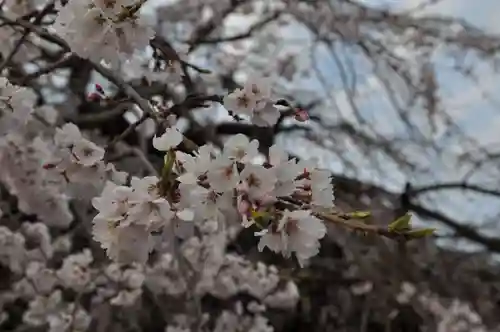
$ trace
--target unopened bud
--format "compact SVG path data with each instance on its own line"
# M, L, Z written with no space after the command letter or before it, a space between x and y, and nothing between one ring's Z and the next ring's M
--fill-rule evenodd
M308 120L309 120L309 115L307 111L302 109L298 109L295 113L295 119L300 122L304 122Z
M105 93L104 90L100 84L95 84L95 87L96 91L100 93L100 94L104 94Z

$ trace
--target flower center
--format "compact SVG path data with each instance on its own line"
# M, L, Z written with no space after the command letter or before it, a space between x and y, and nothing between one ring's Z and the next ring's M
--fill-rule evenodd
M292 233L296 233L298 230L298 221L294 219L288 218L284 228L285 232L287 235L291 235Z
M238 97L238 105L241 107L249 107L250 100L247 95L243 95Z
M241 158L245 157L246 153L244 149L240 148L239 148L237 149L236 150L235 154L238 160L239 159L243 159Z
M259 187L261 183L261 181L258 177L253 174L250 174L247 178L247 183L249 187Z
M87 147L83 149L82 152L85 157L89 157L93 154L93 150L91 148Z
M230 179L232 177L233 173L233 167L232 165L227 167L223 170L223 175L226 179Z

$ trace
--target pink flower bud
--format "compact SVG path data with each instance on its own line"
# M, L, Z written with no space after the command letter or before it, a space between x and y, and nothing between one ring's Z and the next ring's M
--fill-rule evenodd
M307 168L304 168L303 170L302 177L308 179L310 179L310 176L311 174Z
M100 93L100 94L104 94L105 93L104 90L100 84L95 84L95 87L96 91Z
M309 120L309 115L307 111L302 109L297 109L295 113L295 119L300 122L304 122L308 120Z
M56 167L56 165L52 163L47 163L46 165L45 163L42 167L45 169L51 169Z

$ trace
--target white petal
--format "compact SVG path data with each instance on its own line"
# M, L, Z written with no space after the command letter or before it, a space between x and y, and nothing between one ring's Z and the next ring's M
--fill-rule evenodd
M185 209L178 212L177 213L177 217L182 220L187 221L192 221L194 218L194 212L190 209Z
M192 173L187 173L183 174L177 178L178 181L185 184L197 184L197 177Z
M270 148L269 153L269 157L271 165L275 166L287 161L288 159L288 155L284 150L280 148L276 145L272 145Z
M244 228L248 228L254 224L255 223L253 219L244 217L242 221L242 223L241 223Z
M257 236L262 236L268 233L268 229L263 229L263 230L256 232L254 232L254 235Z
M183 138L183 136L177 129L173 128L167 128L165 132L162 136L158 137L156 135L153 139L153 145L157 150L162 151L167 151L177 146L182 142Z

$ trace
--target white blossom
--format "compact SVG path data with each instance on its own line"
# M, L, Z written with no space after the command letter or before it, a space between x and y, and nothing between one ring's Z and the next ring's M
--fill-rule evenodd
M83 331L87 329L90 324L91 319L87 312L80 306L76 307L74 303L64 303L62 299L62 295L60 290L56 290L48 297L42 296L38 296L29 303L29 309L24 313L23 318L24 322L31 326L42 326L48 323L48 332L67 332L71 326L75 330Z
M31 223L26 222L21 225L21 232L25 237L29 241L37 243L39 245L34 249L27 251L27 255L32 259L36 259L38 258L43 261L49 259L53 257L54 249L52 243L52 238L49 229L46 224L41 222Z
M319 240L325 236L326 232L326 228L322 221L311 215L311 212L306 210L297 210L293 211L285 210L281 219L275 228L272 226L270 230L262 235L258 245L259 250L263 250L266 246L271 250L275 252L281 252L285 257L289 257L293 252L302 266L305 261L319 252Z
M61 128L56 128L56 132L54 138L55 143L62 147L71 147L82 140L82 136L80 130L75 124L71 123L65 123Z
M273 103L267 102L260 108L255 110L252 115L251 119L252 123L258 126L263 127L273 126L277 123L280 116L280 111L275 107Z
M270 168L274 171L276 178L276 183L272 195L278 197L285 197L294 193L296 190L299 184L296 180L301 171L300 164L299 166L293 158L289 160L288 154L277 146L275 145L270 147L269 156L269 163L274 167Z
M49 294L54 288L58 282L58 279L55 272L47 267L42 263L34 261L29 263L26 268L26 277L29 281L29 284L34 288L33 290L38 294Z
M155 34L151 27L151 22L136 9L132 9L136 1L98 1L82 0L80 1L72 1L60 8L54 24L53 29L68 43L72 50L80 56L99 63L102 58L116 67L118 60L125 55L130 55L136 50L145 48L150 40Z
M245 163L251 162L258 154L258 148L259 144L257 140L250 141L247 136L242 134L238 134L233 136L225 143L223 153L223 157L227 158L234 161Z
M0 226L0 263L7 266L15 272L20 272L23 262L25 258L25 250L24 246L25 242L25 238L21 234L13 232L5 226Z
M270 169L268 169L260 165L247 164L243 170L240 175L240 179L244 182L246 191L251 199L258 200L262 198L267 194L269 194L273 191L275 183L278 182L274 172Z
M261 109L267 102L271 97L271 82L269 78L258 77L254 75L248 79L245 83L243 90L247 91L252 95L254 99L258 101L256 108Z
M156 135L153 139L153 145L157 150L162 151L168 151L177 146L181 143L183 139L183 135L175 128L167 128L164 134L158 137Z
M179 182L187 184L196 184L199 177L206 174L215 158L216 154L213 146L207 145L202 145L194 154L194 156L184 153L180 151L176 151L176 161L175 170L179 175L177 179Z
M4 135L8 132L12 132L19 131L30 120L34 110L34 106L36 99L35 94L29 89L11 84L5 77L0 77L0 115L1 119L0 124L0 135Z
M175 214L171 209L170 203L164 198L159 195L157 184L158 186L159 179L153 176L140 179L135 177L131 180L131 187L133 191L133 195L130 207L127 213L128 217L124 221L123 225L125 226L133 223L143 225L147 228L152 229L157 229L166 225L173 218Z
M215 159L207 173L207 178L210 185L214 190L221 192L231 191L236 187L240 180L239 173L237 167L235 163L229 159L223 157L219 157Z
M251 116L253 111L257 106L257 100L254 95L250 92L246 90L242 89L236 89L236 90L224 97L223 103L225 108L237 114Z
M181 203L192 206L198 217L205 220L209 219L218 220L223 217L223 212L231 208L232 206L232 194L228 192L219 193L213 190L198 186L194 186L183 184L181 184L179 188L181 193Z
M323 207L329 208L334 206L333 200L334 202L333 188L331 184L331 176L329 172L325 170L319 170L317 169L311 172L311 185L312 199L312 203L318 206Z
M85 140L80 140L73 146L72 151L73 155L76 159L76 163L89 167L95 165L103 159L105 153L104 149L89 141Z
M83 252L67 256L64 260L61 268L57 271L57 275L65 287L74 289L75 291L80 292L86 290L91 290L93 285L91 284L92 280L92 271L89 265L94 261L90 250L86 249Z

